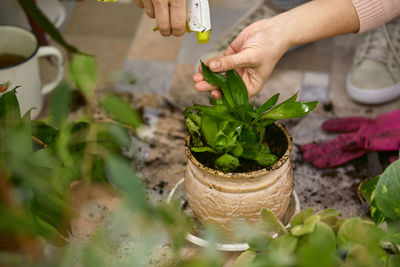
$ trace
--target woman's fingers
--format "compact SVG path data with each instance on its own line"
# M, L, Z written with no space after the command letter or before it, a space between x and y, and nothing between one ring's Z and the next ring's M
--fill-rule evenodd
M215 90L211 91L211 96L215 99L221 98L222 96L222 94L220 90Z
M144 8L146 13L148 17L156 19L156 24L158 29L161 35L166 36L170 36L171 34L175 36L180 36L184 34L186 27L186 0L133 0L139 8Z
M185 33L186 23L186 0L170 0L170 6L169 10L170 14L170 19L171 31L174 36L180 36L184 34Z
M143 2L140 0L134 0L134 1L139 8L144 8Z
M207 91L218 90L218 88L220 87L216 86L210 84L205 81L199 81L201 82L197 82L194 84L194 88L199 91Z
M153 0L154 3L153 3L156 21L157 26L161 35L166 36L170 36L171 34L170 16L168 0Z
M219 87L217 86L212 85L205 81L204 77L201 71L197 73L193 74L192 79L194 83L194 88L199 91L207 91L218 90Z
M153 2L150 0L143 0L142 2L146 13L148 17L153 18L155 18L155 14Z

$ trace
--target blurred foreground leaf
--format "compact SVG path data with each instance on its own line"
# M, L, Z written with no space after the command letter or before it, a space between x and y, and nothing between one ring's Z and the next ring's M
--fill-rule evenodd
M46 16L38 7L33 1L29 0L18 0L19 3L26 13L46 32L51 36L53 40L57 42L67 49L70 52L76 53L79 52L76 48L65 41L61 34L58 30L53 24Z
M86 100L91 101L91 99L95 86L98 77L96 61L94 57L87 55L79 54L75 54L72 58L69 65L69 73L71 77L82 94L86 96Z
M116 96L112 95L108 95L103 98L101 102L102 106L111 117L116 121L122 124L133 128L137 128L142 124L142 120L140 114L135 110L131 108L129 103Z

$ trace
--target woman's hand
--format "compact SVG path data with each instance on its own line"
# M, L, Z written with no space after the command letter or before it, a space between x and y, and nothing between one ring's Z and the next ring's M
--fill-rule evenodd
M144 9L148 17L156 19L156 24L158 28L161 35L166 36L170 36L171 34L175 36L180 36L185 33L186 19L186 0L134 0L137 6Z
M230 45L221 56L207 60L205 64L209 66L212 71L217 72L224 72L235 68L241 76L247 88L250 97L255 95L261 90L276 64L283 54L289 49L289 45L285 40L284 35L280 33L280 27L276 27L271 19L265 19L256 22L245 28ZM194 86L197 91L211 91L211 95L215 98L221 97L221 93L216 86L211 85L206 82L199 66L199 72L193 75Z
M213 72L222 72L233 69L236 69L243 79L248 91L249 96L253 96L261 90L276 64L282 56L290 47L330 37L349 33L358 32L360 27L358 15L354 6L350 0L327 0L323 1L310 1L302 5L280 14L271 18L258 21L248 26L242 31L221 56L210 59L205 62ZM194 82L195 89L199 91L211 91L211 95L215 98L221 97L221 93L216 86L212 86L205 81L200 68L198 73L194 74L192 78Z

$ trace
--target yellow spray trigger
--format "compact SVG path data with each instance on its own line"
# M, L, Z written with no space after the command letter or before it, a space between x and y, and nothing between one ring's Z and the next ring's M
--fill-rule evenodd
M209 42L210 36L210 31L206 31L202 32L196 32L197 39L198 43L204 44Z

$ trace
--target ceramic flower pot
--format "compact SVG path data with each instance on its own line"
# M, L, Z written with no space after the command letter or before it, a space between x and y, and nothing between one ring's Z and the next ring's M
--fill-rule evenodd
M283 217L289 205L293 191L293 172L290 161L290 154L293 146L291 137L283 125L276 122L274 125L270 125L267 132L274 132L274 138L268 143L273 153L277 154L280 158L275 164L264 169L245 173L225 173L208 167L199 162L189 147L191 137L187 137L186 154L188 161L185 178L185 185L188 202L192 210L198 219L203 223L209 223L218 225L223 231L232 232L232 222L238 219L245 219L248 223L253 224L257 223L260 219L260 210L265 207L271 210L280 219ZM282 148L274 151L274 146L278 146Z

